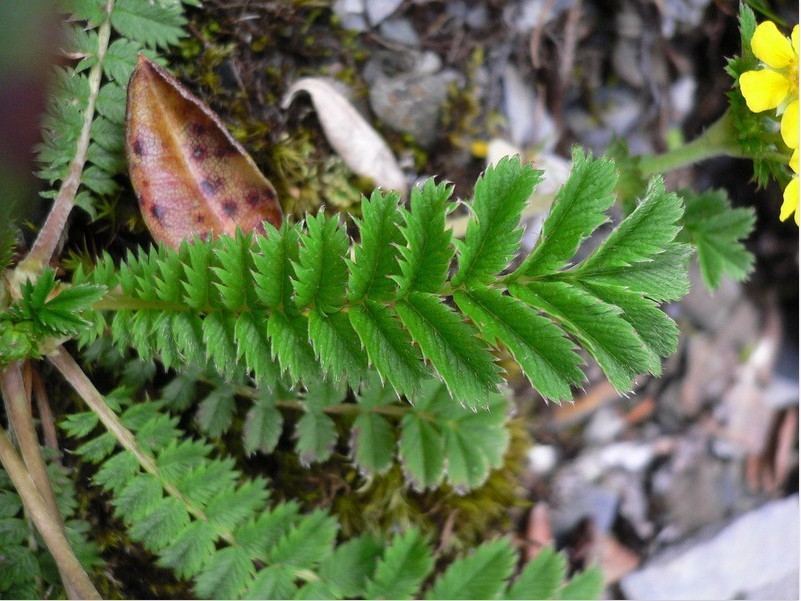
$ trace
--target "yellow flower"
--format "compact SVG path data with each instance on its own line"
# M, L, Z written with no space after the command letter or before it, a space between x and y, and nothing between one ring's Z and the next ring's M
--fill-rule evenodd
M799 225L799 149L795 148L791 158L789 164L795 175L785 189L783 196L783 202L780 213L780 220L785 221L789 216L794 214L794 218L797 225Z
M782 114L781 127L782 138L789 148L797 148L799 144L799 80L799 26L795 25L790 40L781 34L774 23L768 21L760 24L756 29L751 41L751 46L755 56L767 66L767 68L743 73L739 79L740 88L750 110L754 112L760 112L771 109L777 109L777 114Z

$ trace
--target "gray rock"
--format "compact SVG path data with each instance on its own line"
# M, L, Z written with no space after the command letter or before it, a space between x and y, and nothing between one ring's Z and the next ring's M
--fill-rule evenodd
M557 0L551 4L550 0L524 0L519 3L510 3L504 12L504 20L511 29L520 33L528 33L536 27L543 25L556 18L572 6L574 0Z
M653 600L664 599L693 599L702 600L743 598L748 599L798 599L799 533L799 501L797 496L768 503L757 509L742 515L710 539L697 539L679 549L670 550L648 562L643 568L624 577L620 584L625 596L631 599Z
M434 143L440 133L439 123L442 106L447 97L447 81L441 74L429 75L412 74L393 78L379 79L372 86L369 93L369 99L372 110L385 124L395 131L409 135L424 148Z
M384 21L380 24L379 29L380 34L388 40L396 43L412 47L418 47L420 40L417 32L409 19L399 17Z
M336 0L332 7L334 14L338 17L343 28L353 31L362 32L368 29L369 25L365 13L364 0Z
M512 142L519 147L526 147L536 145L547 150L553 148L557 140L557 134L555 122L546 111L543 103L539 101L533 89L523 79L515 68L511 64L506 67L503 75L504 109L509 126L509 132Z
M402 0L366 0L366 10L369 21L373 26L377 25L386 19L393 13L395 12L402 2Z
M662 33L665 38L672 38L678 30L684 30L691 29L699 25L706 9L712 0L666 0L659 5L662 10Z

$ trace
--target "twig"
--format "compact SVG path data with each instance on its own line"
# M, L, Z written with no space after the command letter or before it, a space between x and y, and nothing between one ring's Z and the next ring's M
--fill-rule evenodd
M77 363L61 346L48 355L49 360L95 413L106 428L126 450L134 455L142 468L157 479L168 494L180 501L195 518L204 521L209 521L204 511L179 491L175 485L165 480L153 458L139 447L132 432L124 426L119 418L106 403L104 397L95 387ZM234 535L226 530L219 533L221 537L230 544L235 544Z
M6 367L0 375L0 383L10 424L16 437L25 466L45 504L47 510L53 521L61 531L62 535L66 537L66 531L56 501L56 497L51 485L46 466L40 452L40 446L31 411L30 398L24 384L20 362L13 362ZM58 565L67 593L72 598L79 597L81 593L73 587L68 574L61 571L62 566Z
M50 512L48 506L13 446L5 430L0 427L0 460L20 496L27 511L39 531L61 572L66 587L74 592L74 598L85 599L102 599L75 555L60 526Z
M88 76L89 86L89 95L83 117L82 128L76 144L76 151L45 223L38 235L29 254L20 264L23 271L38 273L50 262L60 239L70 213L75 203L75 199L81 180L90 142L90 137L96 102L99 93L103 70L103 62L108 47L111 30L110 17L115 0L107 0L105 9L107 16L98 29L98 50L96 55L97 61L91 68Z

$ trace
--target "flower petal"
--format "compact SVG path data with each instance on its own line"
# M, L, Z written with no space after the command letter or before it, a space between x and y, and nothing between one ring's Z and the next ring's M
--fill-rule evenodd
M781 119L781 132L782 138L787 146L793 149L797 149L799 145L799 101L796 99L788 105Z
M756 57L771 67L776 69L780 69L789 65L798 54L793 52L793 48L789 40L783 35L779 31L773 22L767 21L760 24L756 29L751 41L751 47Z
M787 78L776 72L764 69L756 71L748 71L742 74L739 79L740 87L749 109L756 113L775 108L782 102L787 95L790 86Z
M799 174L799 150L797 147L793 152L790 159L789 164L790 168L792 169L794 173Z
M799 25L795 25L792 32L791 37L791 42L794 52L797 58L799 51Z
M798 226L799 224L799 214L798 210L799 206L799 179L796 175L785 188L783 196L783 203L780 212L780 220L785 221L790 215L795 214L795 221Z

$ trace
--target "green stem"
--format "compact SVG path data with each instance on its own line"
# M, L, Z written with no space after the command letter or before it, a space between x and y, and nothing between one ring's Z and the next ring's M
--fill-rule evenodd
M29 254L20 264L18 269L38 274L51 259L60 239L70 213L75 203L75 198L80 185L91 139L91 127L93 122L96 102L99 92L103 71L103 62L108 48L111 31L111 15L115 0L107 0L105 6L106 18L98 29L98 49L96 55L97 60L90 70L88 75L89 93L83 116L82 128L76 143L76 149L53 205L44 225L39 233Z
M102 599L75 555L58 522L51 514L47 504L14 447L5 430L0 427L0 461L20 496L27 511L59 568L60 572L65 579L65 585L74 591L74 598L85 599Z
M662 154L653 156L647 155L642 157L640 161L641 172L646 176L670 171L708 159L723 155L735 157L745 157L737 141L730 110L728 110L721 118L702 133L699 137L687 144Z

